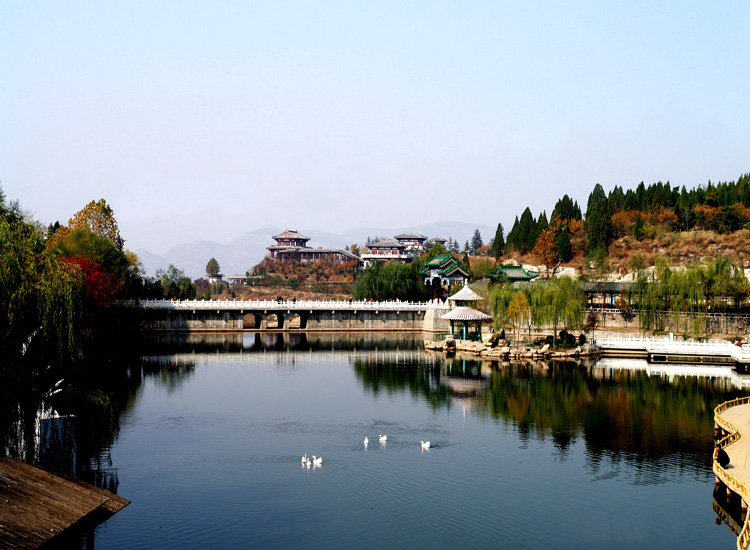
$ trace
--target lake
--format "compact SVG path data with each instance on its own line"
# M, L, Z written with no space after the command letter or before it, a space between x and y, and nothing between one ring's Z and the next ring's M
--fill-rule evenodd
M81 547L118 548L385 548L410 546L420 548L734 548L736 538L729 526L739 510L719 492L715 500L711 462L714 406L741 393L733 388L728 367L715 367L715 375L701 378L650 373L645 362L491 363L424 353L421 334L268 334L264 333L155 336L123 375L119 417L109 437L78 427L75 435L40 441L40 463L49 457L74 469L75 473L132 501L125 509L82 535ZM321 467L306 467L299 462L303 454L323 457ZM429 452L420 448L420 440L431 441Z

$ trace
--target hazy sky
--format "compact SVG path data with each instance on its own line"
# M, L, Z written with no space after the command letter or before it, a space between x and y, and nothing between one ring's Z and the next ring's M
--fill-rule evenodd
M66 221L89 201L104 198L113 207L128 248L163 253L177 243L197 239L225 241L263 225L337 232L357 226L398 227L450 219L507 228L527 205L538 216L566 192L584 206L594 185L632 187L661 180L690 187L712 181L734 180L750 170L750 2L733 2L382 2L267 1L206 2L40 2L0 0L0 186L43 222Z

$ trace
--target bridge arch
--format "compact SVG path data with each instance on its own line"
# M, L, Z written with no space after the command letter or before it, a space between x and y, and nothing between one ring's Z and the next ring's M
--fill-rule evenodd
M243 315L243 329L254 328L260 328L261 320L260 316L256 313L247 313Z

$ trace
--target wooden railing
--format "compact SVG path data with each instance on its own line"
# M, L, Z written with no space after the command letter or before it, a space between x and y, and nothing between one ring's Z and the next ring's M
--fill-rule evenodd
M730 434L723 438L718 442L718 446L723 449L740 439L741 435L735 425L721 416L721 413L732 407L745 404L750 404L750 397L744 397L722 403L715 408L714 413L714 417L717 424ZM750 492L743 482L728 472L719 465L718 461L713 460L713 470L717 477L730 489L741 496L746 503L750 503ZM750 546L750 523L746 520L737 540L737 546L738 550L747 550Z

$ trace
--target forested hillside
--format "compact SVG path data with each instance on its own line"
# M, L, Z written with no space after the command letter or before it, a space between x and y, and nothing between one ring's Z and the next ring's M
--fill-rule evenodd
M741 230L750 230L750 174L744 174L735 182L708 183L690 190L659 182L647 186L642 182L634 189L625 190L617 185L607 194L600 184L596 184L588 199L585 215L578 203L566 194L557 201L548 219L545 210L536 218L528 207L515 221L501 248L494 247L495 253L518 258L531 254L537 262L550 267L571 262L582 263L585 258L600 261L607 259L614 264L623 264L638 251L643 251L646 263L653 263L653 251L690 261L712 253L732 248L738 260L747 265L746 238L728 238ZM502 240L502 233L500 225L498 231Z

